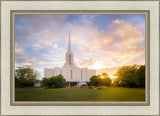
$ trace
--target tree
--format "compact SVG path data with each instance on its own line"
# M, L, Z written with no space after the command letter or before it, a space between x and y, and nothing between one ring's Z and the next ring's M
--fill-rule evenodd
M141 65L137 71L136 74L137 75L135 81L135 82L137 86L137 87L141 87L144 88L145 86L145 65Z
M67 84L66 80L64 79L62 75L57 75L59 76L53 76L49 78L43 78L42 82L43 86L47 87L48 88L61 88L66 86Z
M100 78L100 81L101 81L100 85L104 85L104 86L110 86L112 82L112 81L107 73L105 73L104 72L102 73L102 77ZM102 78L103 77L103 78Z
M52 87L52 83L51 78L43 78L42 81L42 86L47 87Z
M99 83L100 79L99 81L99 76L93 76L90 78L90 82L87 84L90 86L95 86L99 85L100 81Z
M108 77L104 77L106 78L101 78L102 84L101 85L107 86L111 86L112 80Z
M117 79L115 81L114 79L113 85L119 86L130 87L144 87L145 85L145 65L133 65L131 66L123 66L119 68L115 75L116 77L117 75Z
M109 75L108 74L103 72L102 75L103 77L108 78L109 78Z
M19 68L15 70L15 86L18 87L35 86L34 85L37 81L37 77L38 75L37 71L30 67L17 67Z
M117 78L113 79L112 87L113 86L120 86L121 80L120 82L119 78Z
M92 76L90 79L89 86L110 86L112 81L111 80L108 74L106 73L102 73L102 75L99 74L98 76Z
M67 83L65 79L64 79L62 75L58 75L58 76L51 78L52 82L53 82L52 86L54 87L52 88L60 88L65 87Z

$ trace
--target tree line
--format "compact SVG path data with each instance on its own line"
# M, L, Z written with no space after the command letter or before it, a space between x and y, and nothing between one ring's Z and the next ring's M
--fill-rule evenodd
M114 76L118 77L116 78L115 78L113 82L113 86L120 86L125 87L140 88L145 88L145 65L134 65L130 66L123 66L119 68Z
M103 73L98 75L92 76L89 81L88 86L115 86L122 87L139 88L145 88L145 65L134 65L130 66L123 66L119 68L114 76L118 77L113 80L111 79L107 73ZM25 87L33 87L35 83L39 82L38 81L37 76L38 78L38 72L32 68L30 67L18 67L15 71L15 86L18 87L22 88ZM61 88L67 86L67 82L66 81L62 75L56 75L58 76L53 76L49 78L43 78L41 82L41 84L43 87L50 88Z
M112 80L111 79L107 73L102 73L102 75L92 76L90 79L89 85L94 86L104 86L102 85L109 86L117 86L121 87L138 88L145 88L145 65L134 65L130 66L123 66L119 68L114 76L118 77Z

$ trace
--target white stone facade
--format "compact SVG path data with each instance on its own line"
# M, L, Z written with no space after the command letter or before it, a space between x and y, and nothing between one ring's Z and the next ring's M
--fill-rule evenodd
M70 37L70 32L69 35L69 39L68 50L66 54L66 61L64 65L60 68L61 67L49 68L45 68L44 71L44 77L47 78L52 76L56 76L60 74L63 75L63 76L69 84L69 86L77 86L86 85L90 78L91 77L95 75L96 75L96 70L85 68L80 68L75 65L73 57L73 54L71 50Z

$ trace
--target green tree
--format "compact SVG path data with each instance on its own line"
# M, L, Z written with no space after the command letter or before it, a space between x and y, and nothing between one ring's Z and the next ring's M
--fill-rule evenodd
M112 80L108 77L104 77L106 78L101 78L102 84L100 85L111 86Z
M115 81L114 79L113 85L117 86L132 87L144 87L145 85L145 66L143 65L134 65L130 66L123 66L119 68L115 75L116 77L117 75L117 79Z
M136 73L136 77L135 82L138 88L139 87L144 88L145 86L145 65L141 65L138 69Z
M103 72L102 75L104 78L109 78L109 75L108 74Z
M112 86L120 86L121 80L120 82L119 78L115 78L113 81Z
M51 78L43 78L42 81L42 86L45 87L52 87L52 83Z
M93 76L90 78L90 82L87 84L90 86L95 86L99 85L100 81L99 83L100 79L99 81L99 76Z
M19 68L15 70L15 86L18 87L35 86L34 85L37 81L37 77L38 75L37 71L30 67L17 67Z
M67 84L66 80L64 79L62 75L57 75L59 76L53 76L49 78L43 78L42 83L42 85L48 88L61 88L66 86Z
M110 86L112 82L112 81L107 73L105 73L104 72L102 73L102 77L100 78L100 81L101 81L100 85L104 85L104 86ZM103 77L103 78L102 78Z
M90 81L88 85L91 86L110 86L112 81L111 80L108 74L106 73L102 73L102 75L99 74L98 76L92 76L90 79Z

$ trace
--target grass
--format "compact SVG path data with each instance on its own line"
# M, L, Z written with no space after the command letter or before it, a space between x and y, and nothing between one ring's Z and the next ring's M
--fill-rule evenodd
M26 90L20 90L15 92L15 101L145 101L145 91L144 89L136 88L130 88L112 87L108 87L110 88L101 89L97 89L71 88L52 89L44 89Z

